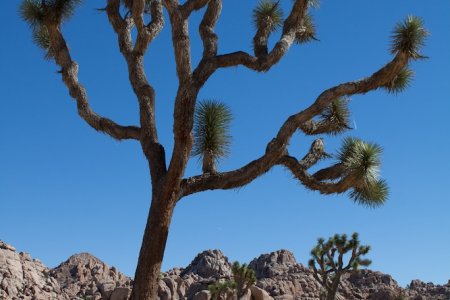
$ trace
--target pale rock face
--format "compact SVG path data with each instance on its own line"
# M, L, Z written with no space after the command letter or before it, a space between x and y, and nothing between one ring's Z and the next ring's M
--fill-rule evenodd
M121 273L116 269L107 265L90 254L85 253L74 255L54 269L49 269L38 260L25 253L18 253L14 247L0 241L0 300L79 300L83 297L92 300L127 300L131 294L132 280ZM293 254L286 249L258 256L248 266L256 271L257 282L241 300L319 300L321 285L313 278L311 270L297 263ZM211 300L211 295L208 290L209 285L218 281L224 281L232 278L231 267L227 257L219 250L208 250L199 254L185 270L177 268L161 274L158 300ZM401 288L390 275L368 270L363 270L357 273L344 276L337 295L337 300L396 300L401 296L409 300L450 300L450 282L445 285L436 285L413 279L408 289Z
M57 281L53 278L49 276L50 270L37 260L33 260L29 254L16 252L15 248L1 241L0 242L0 299L31 299L54 300L65 300L69 299L66 295L61 293L60 287Z
M110 299L115 288L129 288L131 285L131 279L119 272L114 267L110 267L95 257L87 253L80 253L72 256L67 260L51 271L50 275L56 279L60 285L63 291L71 297L76 297L87 296L93 299Z
M182 271L181 276L189 274L195 274L200 276L204 278L227 278L231 277L231 265L228 260L220 250L207 250L197 255L196 257L187 268Z

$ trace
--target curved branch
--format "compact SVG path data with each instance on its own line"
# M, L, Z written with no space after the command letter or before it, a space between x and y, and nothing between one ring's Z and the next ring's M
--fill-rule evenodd
M200 9L207 5L210 0L189 0L185 2L181 7L182 14L186 17L185 18L189 17L192 12Z
M201 23L199 29L200 34L203 44L204 50L203 55L203 59L214 57L217 53L218 48L217 45L218 39L217 35L214 31L216 24L221 13L222 7L222 0L209 0L207 9L204 15Z
M303 166L299 163L297 159L291 156L283 156L279 161L279 163L289 169L296 179L297 179L306 187L312 190L318 191L322 194L328 194L341 193L345 192L359 182L355 176L349 175L341 178L338 182L334 183L320 181L315 178L309 174Z
M319 161L322 159L329 157L329 156L324 150L324 146L323 139L316 139L312 144L307 154L299 162L304 169L308 169L314 165Z
M157 0L153 1L151 7L152 21L147 27L143 23L143 1L137 1L133 2L133 20L130 16L123 20L120 15L120 0L108 0L107 11L109 19L118 37L119 47L127 63L130 83L137 98L139 103L141 131L140 141L145 155L149 159L152 176L154 180L161 178L166 171L165 152L163 146L159 145L155 119L155 92L152 86L148 82L144 68L144 54L153 38L158 34L162 27L164 21L162 17L162 6L161 1ZM138 33L137 40L134 49L132 43L131 30L133 23L137 23Z
M338 178L342 177L345 171L345 167L342 163L338 163L334 165L320 170L313 174L312 176L316 179L320 181L327 180L334 180Z
M163 27L164 23L162 4L161 0L152 0L150 6L150 12L152 20L148 25L145 24L144 17L144 13L146 4L146 0L134 0L132 8L132 16L138 32L134 49L134 52L139 55L144 55L147 50L149 45L154 39L161 31Z
M289 117L281 127L276 137L267 146L266 153L259 158L236 170L207 176L196 176L183 180L182 185L183 195L188 195L200 191L218 189L228 189L237 188L249 183L256 178L265 173L274 166L278 164L282 164L289 168L296 177L307 187L314 190L318 190L322 193L342 193L352 186L355 178L345 177L336 183L325 183L308 174L303 166L294 158L284 156L286 152L286 148L291 138L297 129L303 124L319 114L334 100L340 97L366 93L384 86L386 83L391 81L406 65L409 59L407 54L400 51L393 60L367 78L357 81L344 83L331 88L321 93L314 103L306 109Z
M201 87L211 75L219 68L233 67L241 65L258 72L266 72L274 65L279 62L281 58L285 55L293 43L297 32L301 26L307 11L308 5L308 0L296 0L290 14L284 23L282 35L272 50L268 54L260 53L260 56L253 56L243 51L239 51L227 54L214 56L207 60L202 60L201 62L194 72L194 81Z
M307 135L331 134L341 133L346 130L351 129L348 125L340 123L335 120L326 119L317 121L313 120L310 120L300 125L300 129Z
M90 107L85 88L78 82L78 66L76 62L72 61L67 45L57 25L50 23L46 25L51 43L51 51L54 56L56 62L61 68L62 77L65 84L69 90L70 96L76 100L79 115L93 128L98 131L105 133L118 140L129 139L135 139L139 141L141 129L135 126L122 126L109 119L96 114Z

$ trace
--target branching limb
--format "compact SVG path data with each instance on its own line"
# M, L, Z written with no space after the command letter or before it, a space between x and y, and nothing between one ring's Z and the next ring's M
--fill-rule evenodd
M192 12L198 10L202 9L205 5L207 5L210 0L187 0L181 7L182 14L187 18L188 17L189 17Z
M382 87L392 80L407 65L409 58L406 53L399 52L392 61L370 76L364 79L357 81L344 83L331 88L321 93L314 103L306 109L289 117L281 127L276 137L267 146L266 153L259 158L236 170L217 174L210 176L196 176L183 180L182 187L184 196L197 192L206 190L223 189L231 189L240 187L249 183L256 178L262 175L276 165L281 164L287 167L294 175L297 178L309 188L326 194L335 193L342 193L353 186L355 179L351 177L345 177L336 183L331 183L323 182L308 174L299 162L295 158L287 156L282 157L286 152L286 148L293 134L304 124L319 114L336 99L342 97L357 94L364 94L370 91Z
M107 11L109 20L118 37L119 47L127 63L129 75L129 79L134 92L138 99L140 114L141 134L139 138L145 155L149 160L153 180L161 178L166 171L165 154L164 148L159 144L158 139L155 118L155 92L152 86L148 82L144 68L144 56L149 44L162 28L163 21L162 16L162 6L159 0L152 1L151 6L152 21L147 27L143 23L143 1L134 1L132 7L133 17L126 17L124 20L120 15L120 0L108 0ZM138 34L134 49L131 34L133 23L137 23Z
M319 161L322 159L329 157L329 156L324 150L324 146L323 139L316 139L312 144L308 152L302 159L299 163L304 169L308 169L314 165Z
M150 4L151 22L147 25L145 24L144 17L144 13L146 5L146 0L134 0L132 7L132 16L138 32L135 44L134 50L135 54L144 55L147 50L148 46L153 39L159 34L163 27L164 23L162 4L161 0L152 0Z
M179 1L177 0L162 0L162 2L165 8L170 12L172 12L177 9L179 5Z
M134 139L139 140L141 131L139 127L133 126L123 126L116 123L95 113L90 107L85 88L78 82L78 66L76 62L72 61L67 45L57 25L50 23L46 25L51 43L50 50L55 59L56 62L61 68L62 77L65 84L69 90L70 96L76 100L79 115L92 127L98 131L105 133L118 140L129 139Z
M218 38L214 30L222 9L222 0L209 0L207 9L204 15L201 23L199 29L200 34L203 44L204 50L203 55L203 59L208 59L217 55L218 48L217 44Z
M308 8L308 0L296 0L290 14L284 23L282 35L270 53L263 55L265 53L258 53L260 56L255 56L243 51L239 51L227 54L219 55L215 56L210 59L201 61L201 62L194 72L194 82L200 86L202 86L215 71L220 68L233 67L241 65L253 70L260 72L266 72L274 65L279 62L281 58L285 55L295 40L296 34L300 29ZM255 47L255 49L261 47ZM258 31L256 36L258 36Z
M299 163L297 159L291 156L283 156L279 161L279 163L289 169L296 179L297 179L306 187L312 190L316 190L323 194L328 194L341 193L345 192L349 189L356 185L359 181L357 177L350 174L341 178L338 182L335 183L319 181L308 173L303 166Z
M120 0L108 0L106 10L108 17L109 21L111 24L118 37L119 48L122 54L126 56L130 54L133 48L133 44L131 36L131 29L133 25L132 19L127 17L128 18L123 19L120 13Z

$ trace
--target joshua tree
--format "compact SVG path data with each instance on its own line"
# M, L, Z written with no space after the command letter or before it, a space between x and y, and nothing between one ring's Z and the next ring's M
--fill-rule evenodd
M224 282L219 282L209 285L208 288L211 293L211 299L214 300L227 300L232 298L235 293L236 289L236 285L234 281L229 280Z
M246 294L249 288L256 282L256 278L254 270L248 268L246 264L240 265L238 261L234 262L232 266L232 270L234 281L236 286L236 290L238 299L239 299Z
M314 278L326 289L326 300L334 300L339 286L342 275L348 272L357 271L360 266L367 266L371 264L370 260L360 258L369 252L371 246L361 246L357 233L353 233L352 238L348 240L346 234L340 235L337 234L326 242L321 238L318 239L318 244L312 249L311 254L313 258L308 262L311 269L312 267ZM349 256L347 264L344 263L347 252Z
M373 74L361 80L343 83L325 90L308 106L288 117L274 137L270 139L263 154L246 164L233 170L221 171L215 170L214 161L227 151L210 152L206 146L197 144L202 139L194 139L194 119L198 93L212 75L224 68L240 66L259 72L267 72L280 61L293 44L301 44L315 39L315 28L310 12L316 2L309 0L263 0L256 5L253 14L255 33L253 40L253 53L238 51L230 53L220 53L218 45L218 37L214 30L222 9L222 0L107 0L104 10L117 37L118 47L127 64L129 79L139 105L139 125L122 125L93 111L90 106L87 92L78 79L79 66L72 58L61 28L63 23L72 16L76 7L82 0L23 0L20 10L21 17L30 25L34 40L60 68L60 73L70 95L76 102L79 115L93 128L118 140L133 140L138 141L148 162L152 188L151 203L137 266L131 299L136 300L156 299L160 269L173 212L176 205L183 197L206 190L225 189L235 189L246 185L276 166L284 166L307 188L325 194L350 192L350 196L358 203L371 206L381 205L387 197L386 184L377 175L379 147L354 139L346 141L338 162L315 173L307 171L322 159L328 157L325 152L322 139L317 138L306 155L290 154L288 145L295 132L302 132L307 135L337 134L349 129L347 100L351 95L362 94L382 88L392 93L400 92L409 85L413 73L407 68L410 62L422 57L420 50L427 34L419 18L409 17L395 27L391 47L393 59ZM160 32L164 24L165 9L171 24L172 41L175 57L178 88L174 101L173 130L174 146L167 161L164 147L159 141L155 118L156 92L147 78L144 66L144 58L150 44ZM198 65L192 66L190 38L188 27L190 16L205 7L199 30L203 46L203 54ZM205 163L204 173L184 179L185 169L192 153L202 155ZM279 38L272 48L268 46L269 37L278 32ZM291 7L287 14L283 14L281 2ZM217 149L226 149L222 143Z

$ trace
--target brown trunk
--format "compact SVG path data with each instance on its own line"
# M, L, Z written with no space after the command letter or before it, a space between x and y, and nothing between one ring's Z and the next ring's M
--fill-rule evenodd
M166 199L153 196L152 202L144 234L140 252L131 296L130 300L153 300L157 299L158 287L162 261L167 239L175 202L173 199Z
M329 290L328 289L327 298L325 299L330 300L335 300L336 296L340 281L340 275L336 275L336 276L333 280L332 284Z
M210 151L205 151L203 154L203 163L202 170L204 174L213 174L217 173L216 168L215 161L213 156Z

